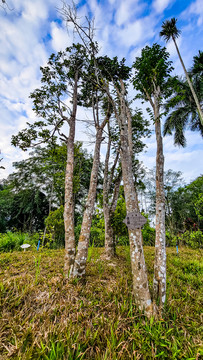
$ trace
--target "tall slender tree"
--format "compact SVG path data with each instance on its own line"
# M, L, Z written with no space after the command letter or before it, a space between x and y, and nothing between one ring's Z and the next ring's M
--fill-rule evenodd
M176 40L179 36L181 32L176 26L177 19L173 18L170 19L172 20L166 20L162 25L162 29L160 32L160 36L162 36L166 41L167 42L171 39L173 40L182 66L188 83L193 96L197 107L200 118L202 124L203 126L203 112L200 105L198 98L195 91L188 73L186 69L182 58L177 44Z
M119 194L119 190L122 177L121 170L119 166L119 144L114 151L114 160L112 165L110 168L110 161L111 149L113 140L112 131L108 121L107 127L108 125L108 141L105 162L104 174L103 183L103 210L105 226L105 251L107 259L111 259L116 254L114 232L111 224L111 220L116 208L118 198Z
M112 104L115 116L119 127L120 147L120 151L122 174L127 214L132 213L139 213L139 209L133 171L132 150L132 120L129 121L130 111L127 99L127 81L129 78L130 72L130 68L125 65L125 59L119 62L117 58L111 59L107 57L98 58L97 61L103 73L103 85ZM133 283L133 291L137 305L142 312L143 310L147 317L151 317L154 312L153 306L149 289L148 280L143 248L141 227L137 228L130 226L128 229L129 236L131 260Z
M99 168L100 162L100 152L101 144L103 140L103 134L104 128L109 120L111 115L110 109L107 109L104 119L100 120L100 116L98 110L98 103L96 99L96 107L94 103L93 108L94 118L96 133L96 137L94 150L93 163L92 168L89 188L87 200L85 206L85 210L83 216L82 224L79 239L78 246L76 255L73 260L73 267L67 276L74 277L79 277L84 276L86 269L86 263L87 259L89 242L91 226L92 222L92 218L94 210L98 177Z
M84 46L77 44L73 44L72 47L67 48L65 52L60 52L56 55L52 54L46 67L41 68L42 76L41 80L42 84L41 88L35 90L30 96L33 100L35 113L42 119L32 124L28 123L28 127L22 131L16 136L12 136L12 145L19 146L23 149L26 149L37 144L42 143L50 142L54 135L58 133L59 137L66 142L67 148L67 159L65 179L65 197L64 214L65 236L65 268L67 272L73 265L75 254L74 216L73 185L74 157L74 150L75 128L78 100L78 90L81 78L85 72L86 60L86 52ZM69 135L65 134L62 128L65 123L69 128ZM68 104L67 99L71 101L71 105Z
M168 89L167 82L172 69L171 62L168 60L169 56L165 48L161 48L159 44L153 44L152 47L147 46L143 49L140 57L137 57L133 65L135 72L133 80L133 85L139 92L139 97L149 102L153 110L149 109L152 119L155 125L156 140L157 144L156 165L156 235L155 248L154 285L154 298L160 300L160 307L165 302L166 292L166 261L165 238L165 206L164 183L164 163L163 146L161 130L161 107L163 98L169 96L170 93Z

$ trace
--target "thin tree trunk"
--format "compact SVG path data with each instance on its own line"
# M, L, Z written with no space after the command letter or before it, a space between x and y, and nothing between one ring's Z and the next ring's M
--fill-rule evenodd
M109 180L108 182L109 174L109 164L111 145L110 128L108 123L108 130L109 136L107 150L105 161L105 166L103 184L103 210L105 226L105 252L108 259L112 258L115 254L115 249L113 235L113 230L111 226L110 220L110 216L109 195Z
M108 124L108 131L109 135L107 151L105 161L104 179L103 182L103 210L105 226L105 253L107 258L110 259L115 256L116 249L115 248L115 244L114 233L113 229L111 225L111 218L113 214L112 211L112 206L116 206L115 201L117 204L117 199L114 195L112 201L111 205L110 203L109 196L110 187L112 183L115 169L119 158L119 153L118 151L109 175L109 163L111 147L111 137L109 123ZM114 191L118 190L114 186ZM115 191L114 194L115 196ZM114 200L114 205L113 203Z
M156 228L155 251L154 278L153 287L154 298L157 299L159 298L160 308L162 308L162 304L164 304L166 295L166 260L165 237L165 205L164 182L164 163L163 148L161 132L161 126L160 122L159 113L158 96L157 98L155 94L154 106L155 124L155 129L157 145L156 166Z
M93 164L91 175L89 191L83 218L81 230L79 238L78 247L77 253L75 258L73 270L70 274L71 277L82 277L85 273L89 242L90 232L92 222L92 218L94 210L95 201L97 184L98 177L98 173L100 161L100 150L102 139L103 127L101 127L97 130L96 137Z
M203 126L203 112L201 108L200 104L194 89L191 81L187 71L185 67L184 63L178 48L176 41L174 37L172 37L173 40L179 57L181 64L185 73L186 78L188 82L190 88L194 99L196 104L197 108L200 118L200 120Z
M116 253L114 237L114 233L113 229L111 225L111 220L110 209L108 205L106 207L104 204L103 208L105 227L105 250L106 256L109 260L110 259L114 257Z
M67 160L65 178L65 195L64 214L65 236L65 249L64 270L65 276L68 277L70 272L71 272L73 267L75 256L75 245L74 222L74 210L73 187L73 182L74 160L74 149L75 129L75 125L77 106L77 98L78 76L78 71L75 75L75 80L73 98L73 108L71 117L69 123L69 135L67 143Z

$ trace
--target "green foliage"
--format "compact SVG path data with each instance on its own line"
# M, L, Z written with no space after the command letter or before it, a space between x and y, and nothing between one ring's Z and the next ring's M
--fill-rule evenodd
M42 74L41 81L42 85L33 92L30 96L32 98L34 107L33 108L37 116L39 116L41 120L36 120L33 124L27 123L27 127L14 136L12 136L12 144L25 150L39 142L42 143L50 143L52 138L58 133L63 140L67 140L67 136L61 132L63 124L68 122L70 117L70 109L64 100L73 90L75 83L77 85L83 75L86 59L86 52L84 47L79 44L74 44L63 52L59 52L50 56L48 63L45 67L40 68ZM75 77L76 71L78 75L77 80Z
M46 218L45 223L47 229L47 233L51 235L52 236L47 239L46 240L46 245L47 245L51 246L51 244L58 247L62 245L64 245L64 220L63 218L64 206L61 205L57 210L51 211L48 217Z
M199 196L198 197L194 204L195 208L196 215L197 215L199 220L202 221L203 219L203 194L201 193L197 195Z
M23 231L35 232L44 227L44 220L48 213L48 208L49 206L48 201L44 193L43 193L38 189L34 187L20 190L21 191L16 192L9 186L0 192L0 209L1 213L0 218L0 228L1 232L8 230L10 230L14 228L18 230Z
M26 231L39 231L44 229L44 221L50 209L55 209L64 203L64 193L65 173L67 153L67 148L65 144L59 145L54 143L44 148L38 147L31 153L29 158L14 164L16 171L9 175L0 189L0 232L6 232L14 227L19 230ZM83 211L86 196L88 191L92 164L92 157L87 151L83 149L81 143L77 142L74 147L74 173L73 182L74 200L76 209L75 213L76 225L77 223L77 218ZM63 242L61 235L60 242Z
M188 128L193 131L198 131L203 137L203 126L201 122L199 113L198 113L195 101L191 93L191 91L186 78L179 78L175 77L172 86L172 95L165 105L165 108L168 113L164 126L164 135L172 135L174 130L174 145L182 146L183 148L187 144L185 136L185 132ZM202 75L195 74L192 78L193 82L193 86L196 94L201 104L203 97L203 79Z
M147 222L144 225L142 229L143 243L144 245L153 246L155 245L155 236L156 234L155 229L150 226L150 222L149 221L148 216L143 213L141 214L147 218Z
M8 222L10 218L11 205L13 200L14 195L13 194L10 190L10 188L3 186L1 186L0 189L0 232L3 233L7 231L8 226Z
M125 59L123 58L119 63L118 58L119 57L115 57L112 59L107 56L103 56L105 57L98 57L97 60L98 67L100 68L102 76L108 81L112 81L118 84L120 79L125 80L129 79L129 76L131 71L130 67L126 66L125 63Z
M190 232L189 230L185 232L184 233L174 237L172 241L172 245L180 244L182 246L187 246L193 249L201 249L203 246L203 235L202 231L199 230Z
M18 231L14 232L7 231L9 232L2 234L0 234L0 252L7 252L18 251L22 250L20 246L25 243L27 243L34 247L35 248L38 242L39 238L39 234L37 233L31 235L28 233L23 233Z
M136 90L138 90L142 99L149 102L149 97L152 98L158 88L160 89L159 99L160 105L163 97L167 98L170 93L170 89L167 83L170 73L173 69L172 62L168 60L169 58L169 54L164 46L163 49L160 45L155 43L152 47L147 46L142 49L141 56L136 58L133 64L134 74L132 82Z
M118 200L116 209L112 218L112 225L114 232L115 235L120 238L121 237L128 237L128 231L126 226L123 222L126 216L126 206L125 202L124 195L121 194Z
M100 214L96 214L98 215L94 216L92 223L90 235L90 245L94 245L96 247L103 247L105 242L105 235L104 218Z
M172 20L166 20L162 25L162 29L160 33L160 37L161 35L165 40L167 42L172 38L173 40L179 37L181 33L181 32L176 26L177 19L173 18L170 19Z
M202 200L201 201L203 190L203 176L199 176L199 177L188 185L179 188L172 194L171 199L171 220L176 233L182 231L188 230L192 231L198 228L202 230L203 228L203 222L201 217L201 212ZM200 217L199 218L198 212L200 213Z

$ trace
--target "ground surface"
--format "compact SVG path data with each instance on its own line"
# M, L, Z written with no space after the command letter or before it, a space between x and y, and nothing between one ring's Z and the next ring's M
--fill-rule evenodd
M93 360L142 359L203 359L202 340L202 309L201 305L202 295L202 278L203 264L201 260L202 252L182 248L178 258L174 248L167 249L167 301L162 320L155 322L152 318L150 322L136 310L132 294L132 284L130 266L129 249L121 246L118 250L118 257L111 261L105 262L101 257L103 249L90 249L88 258L87 273L85 281L73 281L67 284L63 275L64 250L53 251L49 250L40 252L32 251L8 253L0 254L0 359L45 359L54 360L89 359ZM150 284L152 284L154 248L146 247L145 252Z

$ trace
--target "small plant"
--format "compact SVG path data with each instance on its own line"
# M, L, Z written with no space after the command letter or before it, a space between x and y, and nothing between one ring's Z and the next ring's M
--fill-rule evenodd
M36 257L34 257L35 261L35 284L38 284L38 278L40 274L40 269L41 257L41 253L40 256Z

